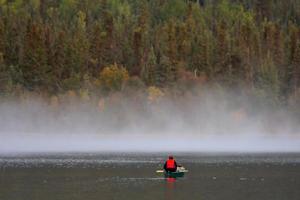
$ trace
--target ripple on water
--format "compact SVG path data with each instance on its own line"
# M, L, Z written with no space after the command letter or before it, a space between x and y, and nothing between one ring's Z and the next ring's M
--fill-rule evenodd
M20 167L24 168L49 166L50 167L63 167L67 168L78 167L84 167L95 168L100 167L125 166L134 165L138 168L146 164L149 165L158 165L164 162L165 156L157 155L141 155L123 154L119 155L113 154L102 155L94 154L46 154L42 155L11 156L1 157L0 155L0 167ZM218 154L189 154L185 155L180 155L176 156L180 163L189 163L222 166L226 165L229 166L233 166L237 164L255 164L259 165L262 164L266 165L270 164L275 165L280 165L291 164L296 165L300 163L300 154L224 154L226 155Z

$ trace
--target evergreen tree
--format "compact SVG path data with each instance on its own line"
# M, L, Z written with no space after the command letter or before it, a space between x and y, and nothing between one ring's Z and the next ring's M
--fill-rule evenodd
M24 60L22 64L22 69L24 76L24 81L25 86L29 89L34 89L39 86L46 87L48 79L47 74L50 69L47 63L47 54L45 46L44 30L41 23L36 22L29 22L27 28L25 39L24 50Z

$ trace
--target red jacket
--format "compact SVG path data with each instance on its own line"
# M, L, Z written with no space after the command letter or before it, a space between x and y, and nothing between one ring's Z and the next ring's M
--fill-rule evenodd
M173 159L168 159L165 164L164 167L165 170L172 169L177 169L177 164L175 160Z

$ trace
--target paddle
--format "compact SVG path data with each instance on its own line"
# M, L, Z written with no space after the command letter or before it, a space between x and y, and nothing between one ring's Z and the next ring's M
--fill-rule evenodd
M164 173L166 171L162 170L156 170L156 173ZM188 170L187 170L183 169L185 170L181 170L178 172L188 172Z

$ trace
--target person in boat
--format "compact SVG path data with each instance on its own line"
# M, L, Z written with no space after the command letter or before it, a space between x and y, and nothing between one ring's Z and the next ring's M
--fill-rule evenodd
M169 156L169 159L165 162L164 166L164 170L168 172L176 172L177 170L177 164L173 157L174 156Z

